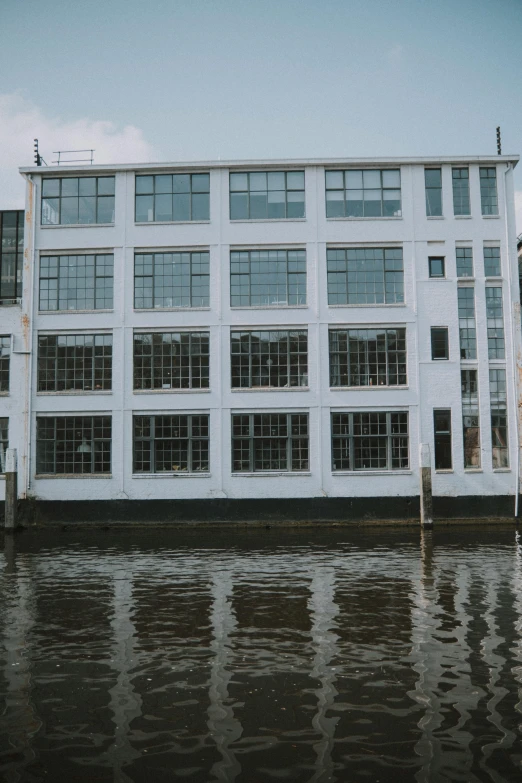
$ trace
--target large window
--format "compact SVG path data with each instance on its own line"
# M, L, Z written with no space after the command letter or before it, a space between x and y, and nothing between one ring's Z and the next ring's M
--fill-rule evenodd
M466 360L477 358L476 339L475 305L474 298L474 288L470 286L458 286L458 305L459 327L460 349L460 358Z
M9 419L4 417L0 418L0 473L5 473L5 469L6 451L8 447L8 427Z
M134 389L144 390L173 389L200 389L209 387L209 332L168 332L158 333L134 333Z
M359 386L390 386L405 385L407 381L406 358L406 330L402 328L331 329L329 333L330 387Z
M392 412L345 413L332 413L331 418L332 444L332 471L383 470L395 470L409 468L408 412Z
M252 250L250 251L232 251L230 263L231 273L231 307L253 306L302 305L306 304L306 255L304 250Z
M453 198L454 216L466 216L470 215L470 203L469 180L469 168L466 167L452 168Z
M231 331L231 388L287 387L308 386L307 341L307 332L303 330L262 330L258 331Z
M473 277L473 254L472 247L456 247L456 259L457 277Z
M425 168L425 185L426 207L426 215L429 217L438 217L442 216L442 177L440 168Z
M275 219L304 218L305 212L304 171L271 171L267 172L230 173L230 220L253 219Z
M309 469L308 413L266 413L254 414L232 414L232 472L305 471Z
M98 255L78 255L42 256L40 260L40 286L39 307L40 311L112 309L113 305L113 254L108 254Z
M45 392L74 391L91 391L112 390L112 334L68 334L66 335L38 335L38 391Z
M70 416L50 417L38 416L36 422L36 474L68 475L81 474L111 474L111 416Z
M447 409L441 410L434 410L434 430L435 452L435 468L438 470L448 470L452 469L452 455L451 432L451 410Z
M448 329L447 327L431 327L431 356L432 360L449 360L449 352Z
M209 468L209 414L175 414L173 415L134 415L134 444L133 473L184 473L207 472Z
M186 307L209 307L209 252L175 252L135 254L135 300L134 304L136 309Z
M42 225L54 225L105 224L114 222L115 176L93 177L81 177L54 178L44 179L42 183L42 196L41 219Z
M402 303L404 299L404 282L402 248L351 248L347 249L327 249L328 295L329 305L342 304L389 304Z
M505 359L505 341L503 315L502 292L502 287L486 287L486 302L487 324L488 350L488 355L489 359Z
M509 465L509 456L507 408L506 369L490 369L489 373L490 389L491 419L492 455L492 460L493 468L507 468Z
M493 167L482 167L479 169L480 177L481 209L483 215L498 215L498 201L497 190L496 169Z
M24 211L0 211L0 304L9 303L22 297L22 279L24 235Z
M10 367L11 340L10 336L0 336L0 392L5 393L9 393Z
M461 369L462 404L463 430L464 460L464 468L479 468L481 464L480 435L477 370L475 369Z
M145 175L136 175L135 182L135 218L137 222L209 221L209 200L210 178L208 173L189 174L184 172L173 174Z
M483 251L484 253L484 273L486 277L501 277L500 247L484 247Z
M376 169L365 169L363 170L338 170L325 172L326 188L326 217L401 217L401 182L399 169L380 170Z

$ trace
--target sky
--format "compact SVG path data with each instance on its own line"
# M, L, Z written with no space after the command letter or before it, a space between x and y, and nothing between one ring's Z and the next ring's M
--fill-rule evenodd
M377 157L496 153L495 126L501 125L503 153L522 153L522 0L147 0L0 0L0 208L23 208L23 182L16 168L33 163L33 138L39 137L41 155L50 163L58 150L93 148L96 163L295 157ZM522 232L522 162L515 171L518 233Z

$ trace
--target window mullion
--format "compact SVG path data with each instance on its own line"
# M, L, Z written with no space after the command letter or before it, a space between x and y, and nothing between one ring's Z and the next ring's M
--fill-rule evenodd
M349 459L350 468L353 472L355 469L355 455L354 432L354 418L353 413L350 413L348 417L348 422L349 428L348 437Z
M151 474L156 472L155 457L155 424L156 416L149 416L149 439L150 447L149 445L150 453Z
M391 421L391 413L387 413L386 416L387 448L386 450L387 454L387 462L386 469L390 470L392 466L392 444Z
M254 463L254 414L249 414L249 472L254 472L255 468Z

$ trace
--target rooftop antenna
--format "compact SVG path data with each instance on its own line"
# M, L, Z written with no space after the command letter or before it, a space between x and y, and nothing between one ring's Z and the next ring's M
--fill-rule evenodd
M497 150L497 154L500 155L502 154L501 145L501 131L500 126L497 126L496 131Z
M45 161L41 155L39 153L38 139L34 139L34 159L35 165L39 167L43 165L41 164L47 165Z

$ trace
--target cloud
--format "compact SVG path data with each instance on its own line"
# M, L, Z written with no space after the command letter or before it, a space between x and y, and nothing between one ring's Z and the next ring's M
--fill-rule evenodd
M516 229L517 235L522 234L522 191L515 191L515 209L516 225Z
M59 117L49 117L34 103L19 94L0 94L0 209L24 208L24 182L18 171L19 166L33 165L33 139L39 138L40 152L49 165L56 157L52 151L93 148L95 164L156 161L158 157L153 146L146 141L141 130L131 124L119 129L113 122L83 118L72 121L65 121Z

